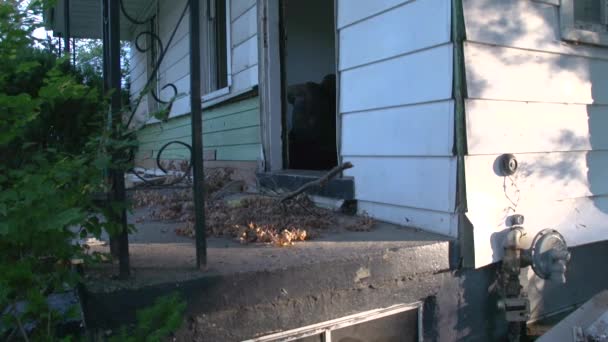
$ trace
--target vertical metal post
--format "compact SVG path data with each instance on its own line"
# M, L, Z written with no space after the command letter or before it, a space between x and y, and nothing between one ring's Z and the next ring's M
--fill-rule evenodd
M122 121L121 102L121 76L120 53L120 8L119 0L106 0L105 13L107 16L107 30L103 31L108 33L106 41L108 45L106 56L109 58L105 64L107 73L104 77L107 81L106 83L111 91L111 99L112 127L116 135L120 134L120 128ZM113 202L122 206L116 216L111 219L120 225L120 232L111 238L111 248L113 247L114 254L118 254L119 260L120 278L127 278L130 272L129 257L128 234L128 230L126 210L126 196L124 175L124 171L120 169L111 169L110 174L113 190L112 198ZM112 156L116 160L121 156Z
M206 265L207 261L205 220L204 203L204 178L202 122L201 93L201 76L200 53L200 35L199 0L189 0L190 14L190 80L192 143L193 183L195 214L195 230L196 240L197 268Z
M63 36L64 42L64 50L66 54L68 57L68 61L69 63L70 47L70 0L64 0L64 32Z

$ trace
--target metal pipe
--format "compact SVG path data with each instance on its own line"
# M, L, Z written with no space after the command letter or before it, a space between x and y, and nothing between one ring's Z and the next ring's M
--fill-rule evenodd
M202 122L201 89L200 41L199 4L199 0L189 0L190 6L190 96L191 111L192 143L193 183L195 214L196 262L197 269L207 265L206 237L204 203L204 178Z

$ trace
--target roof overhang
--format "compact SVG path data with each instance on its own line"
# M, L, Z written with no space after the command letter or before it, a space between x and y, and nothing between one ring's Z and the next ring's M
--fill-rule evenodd
M69 0L69 13L70 37L79 38L83 38L98 39L102 38L102 15L101 0ZM45 10L44 17L45 25L48 30L52 30L56 36L63 36L65 29L65 0L57 0L54 6ZM125 9L130 16L139 20L146 19L152 4L157 0L123 0ZM120 19L120 34L121 40L130 40L133 38L134 24L128 21L126 17L121 12Z

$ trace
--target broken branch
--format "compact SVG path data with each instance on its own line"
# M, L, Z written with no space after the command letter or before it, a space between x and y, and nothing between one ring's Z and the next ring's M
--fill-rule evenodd
M322 187L326 185L329 181L335 177L340 173L345 170L353 167L353 164L349 162L346 162L342 164L335 167L329 171L322 177L316 180L306 183L299 188L294 191L285 194L280 198L279 203L283 203L288 200L293 198L302 193L314 187Z

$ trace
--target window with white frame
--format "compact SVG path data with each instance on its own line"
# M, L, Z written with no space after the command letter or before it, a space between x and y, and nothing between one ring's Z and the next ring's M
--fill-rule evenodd
M230 17L230 0L206 0L201 7L201 84L204 101L212 99L229 93L231 82Z
M608 45L608 0L561 0L560 13L562 37L565 40L581 43L585 43L597 45Z

